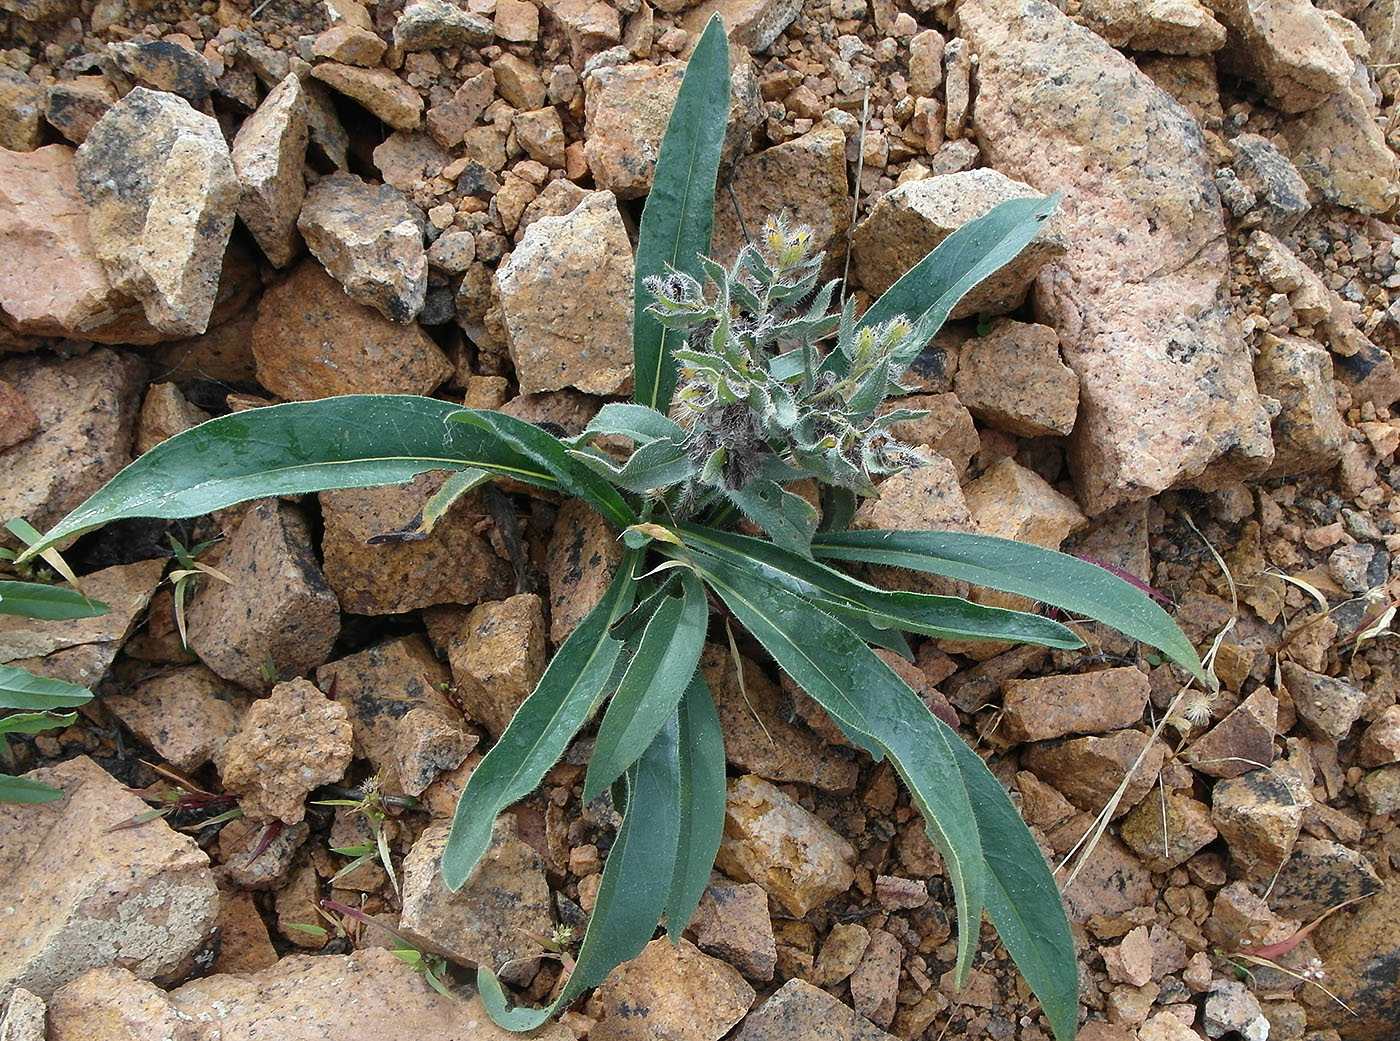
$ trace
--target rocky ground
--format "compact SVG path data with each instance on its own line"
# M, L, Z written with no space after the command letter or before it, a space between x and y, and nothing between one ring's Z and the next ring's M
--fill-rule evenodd
M604 398L630 391L631 239L682 60L715 9L731 26L733 109L715 252L726 259L765 214L786 208L808 223L866 300L959 224L1012 195L1064 191L1060 212L1025 256L968 300L916 368L908 441L929 446L935 465L891 478L860 521L875 526L955 526L1059 546L1129 571L1163 594L1222 682L1211 696L1121 637L1085 626L1089 652L925 643L907 678L993 765L1060 871L1080 947L1083 1041L1380 1040L1400 1035L1400 672L1389 627L1400 590L1395 345L1400 338L1395 98L1400 31L1394 2L1040 0L663 0L411 0L177 4L160 0L0 0L0 514L49 527L140 451L211 414L354 391L426 393L579 429ZM535 1001L560 979L542 944L580 935L617 820L607 802L581 806L582 746L500 824L484 869L458 896L443 889L436 868L455 794L607 575L616 543L574 506L494 490L463 502L425 542L368 546L366 538L408 524L440 476L409 485L260 503L186 525L115 525L67 551L110 615L87 622L0 625L0 659L95 686L101 696L73 729L11 742L8 766L63 786L61 803L0 807L0 1037L68 1039L305 1037L499 1038L475 998L440 996L393 954L390 934L350 918L339 933L317 908L333 898L444 960L449 984L484 959ZM726 727L732 791L719 870L684 943L655 942L541 1037L693 1041L976 1037L1045 1041L1049 1031L990 932L968 988L951 988L950 894L938 859L891 771L858 754L783 678L716 646L704 662ZM187 651L176 632L170 532L220 572L190 587ZM371 821L386 835L393 871L334 852L373 841Z

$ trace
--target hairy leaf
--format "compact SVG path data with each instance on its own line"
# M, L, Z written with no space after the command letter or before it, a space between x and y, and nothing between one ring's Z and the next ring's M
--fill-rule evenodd
M406 482L428 470L462 470L475 466L548 488L558 488L554 476L476 427L445 422L460 406L430 398L396 395L353 395L258 408L217 418L171 437L134 461L21 555L24 560L65 539L118 519L145 517L173 519L198 516L256 498Z
M89 599L75 589L32 582L0 580L0 613L44 620L64 620L98 616L109 611L106 604Z
M500 812L535 789L607 693L621 645L607 633L630 605L636 590L632 572L638 555L629 551L601 602L582 621L558 649L533 693L520 706L509 725L470 777L460 797L442 861L443 880L454 892L464 884L489 844L494 822Z
M685 436L683 429L666 415L644 405L622 402L609 402L604 405L585 428L585 435L618 435L627 437L641 444L658 438L680 442Z
M665 911L668 933L676 942L693 916L707 885L722 837L726 802L726 763L721 725L710 691L697 668L682 699L679 709L679 795L680 819L678 847Z
M62 680L37 676L24 669L8 665L0 665L0 708L45 711L74 707L87 703L94 697L88 689Z
M32 734L59 727L71 726L77 719L77 713L58 714L47 712L24 712L0 717L0 734L20 733Z
M27 803L41 803L55 801L63 797L63 792L56 788L39 782L6 774L0 773L0 802Z
M998 537L947 531L850 531L821 534L813 542L813 553L822 558L882 564L953 578L991 589L1018 594L1100 621L1158 649L1205 683L1204 671L1191 643L1173 621L1150 597L1101 567L1055 551Z
M644 307L648 295L643 283L646 277L664 275L669 267L698 278L704 275L699 255L710 251L719 160L730 107L730 75L728 42L722 19L712 16L689 59L680 91L663 137L653 179L641 220L635 268L634 361L636 402L667 413L678 374L671 351L682 335L665 329Z

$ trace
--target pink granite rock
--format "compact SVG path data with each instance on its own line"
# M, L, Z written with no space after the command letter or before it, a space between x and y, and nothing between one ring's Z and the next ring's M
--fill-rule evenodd
M1004 685L1003 720L1008 736L1017 741L1038 741L1079 733L1105 732L1133 725L1141 718L1151 692L1147 674L1135 668L1123 667L1081 674L1008 680Z
M1066 361L1080 378L1080 416L1070 443L1071 464L1081 503L1090 515L1180 483L1234 479L1263 470L1273 458L1267 417L1255 388L1248 353L1224 305L1225 236L1211 162L1196 122L1121 55L1041 0L971 0L958 10L959 27L978 53L980 91L972 120L989 164L1042 191L1065 190L1059 218L1071 252L1041 273L1036 292L1037 315L1059 333ZM1047 80L1043 67L1061 71Z
M0 804L0 904L23 912L0 915L0 1003L17 985L46 998L88 968L115 966L149 980L170 984L193 970L212 942L219 901L207 855L187 836L176 833L160 818L131 828L115 829L111 825L144 814L149 807L89 758L83 757L25 775L64 790L62 800L39 804Z
M285 267L294 259L302 244L296 223L305 193L303 167L309 136L307 106L301 80L291 73L270 92L256 111L243 123L235 137L230 154L242 191L236 211L274 267Z
M242 729L225 743L218 762L225 791L238 795L245 816L254 821L278 820L293 825L304 820L306 795L314 788L341 780L352 757L352 729L345 706L329 699L308 680L295 679L275 686L270 697L256 701L246 714Z
M483 726L498 738L545 671L548 633L540 596L523 592L503 600L483 603L474 608L447 647L457 694L471 721Z
M621 544L615 533L599 515L580 500L567 500L559 511L547 550L546 565L549 587L550 609L550 638L556 645L562 642L602 598L622 558Z
M1068 435L1072 431L1078 411L1079 377L1060 359L1058 335L1047 326L996 319L985 335L971 338L963 345L954 382L956 395L974 416L986 423L1021 437Z
M744 1020L734 1041L799 1041L819 1037L826 1041L892 1041L892 1036L865 1019L835 997L800 978L794 978L787 982Z
M637 957L613 970L594 994L603 1016L590 1031L590 1041L649 1041L660 1036L676 1041L718 1041L746 1014L756 994L735 969L706 955L685 939L674 945L669 938L662 937L648 943Z
M148 742L163 759L179 770L196 770L218 755L229 738L238 732L251 701L245 690L221 678L200 664L171 670L144 680L127 691L104 698L105 707L137 736Z
M1352 71L1352 59L1318 8L1305 0L1266 0L1262 3L1243 0L1210 0L1209 5L1235 35L1223 58L1226 71L1235 71L1251 79L1266 92L1274 106L1284 112L1299 112L1315 107L1345 87Z

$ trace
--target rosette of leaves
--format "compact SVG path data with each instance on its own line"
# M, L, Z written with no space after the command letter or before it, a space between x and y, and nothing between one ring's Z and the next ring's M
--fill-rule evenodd
M957 230L859 317L850 306L829 315L834 289L814 282L818 264L802 232L775 221L729 270L707 261L729 92L727 40L717 17L696 44L661 149L636 248L633 401L606 403L578 438L564 439L508 415L421 397L376 394L291 403L220 417L173 437L133 463L29 551L122 517L190 517L262 496L401 482L429 469L457 471L425 505L420 526L396 537L419 538L461 493L499 475L589 504L616 530L626 549L603 597L556 650L541 680L469 778L441 861L444 881L455 890L467 880L488 847L495 817L535 789L582 729L599 720L582 795L589 800L609 789L622 818L579 952L555 1000L546 1009L511 1007L491 965L478 966L478 988L494 1020L525 1031L567 1006L652 939L660 923L678 938L703 894L722 834L727 765L718 714L697 665L718 604L828 713L852 743L896 767L940 850L957 903L959 981L970 969L984 910L1028 982L1059 1041L1075 1034L1078 989L1074 947L1057 887L1031 834L982 760L871 649L911 654L906 637L1029 641L1064 649L1081 645L1070 629L1047 617L866 584L839 569L846 561L898 566L1002 590L1107 622L1203 678L1192 644L1147 595L1104 569L1064 555L1003 539L942 531L847 531L852 506L880 474L918 462L890 433L878 407L963 294L1019 253L1053 210L1055 199L1015 199ZM602 438L632 446L622 457L600 451ZM736 531L746 516L764 536ZM818 509L797 488L819 488Z

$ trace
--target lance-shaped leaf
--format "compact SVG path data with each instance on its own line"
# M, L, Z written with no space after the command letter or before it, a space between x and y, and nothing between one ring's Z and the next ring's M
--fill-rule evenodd
M615 966L637 955L653 935L668 894L666 886L658 883L670 877L676 856L680 823L679 792L678 723L674 713L639 760L627 773L627 797L623 821L607 858L589 924L573 971L553 1004L543 1009L507 1008L504 992L492 968L482 965L478 971L478 991L494 1022L513 1031L533 1030L588 989L599 984Z
M478 428L548 472L567 494L582 499L620 529L638 522L635 513L614 487L603 477L574 458L565 444L541 428L505 413L463 409L452 414L451 421Z
M689 572L681 572L682 597L668 596L661 600L640 636L637 648L611 700L598 731L585 780L583 798L588 802L614 782L648 747L671 715L695 672L703 648L708 618L708 604L699 581Z
M48 712L26 712L0 717L0 734L22 733L33 734L57 727L71 726L77 719L77 713L56 714Z
M691 920L707 886L722 837L727 795L725 754L721 726L711 692L697 668L680 703L678 744L680 824L675 864L665 910L668 933L675 943Z
M805 555L816 528L818 517L816 509L805 499L770 481L753 480L740 490L725 490L725 497L771 537L775 545L794 553Z
M965 980L976 946L986 880L978 824L951 744L961 739L932 715L915 693L848 628L783 588L773 587L760 575L693 550L691 555L701 575L745 628L773 657L780 667L826 710L848 735L864 735L863 745L875 747L887 754L922 812L930 836L943 856L957 901L958 938L957 979Z
M971 798L982 840L982 852L987 867L986 908L1002 942L1040 1001L1058 1041L1074 1041L1078 1008L1078 979L1075 947L1058 888L1035 841L997 779L975 753L960 741L952 746Z
M30 582L0 580L0 613L42 620L65 620L97 616L106 613L109 608L106 604L89 599L75 589Z
M1082 647L1083 641L1062 624L1038 615L975 604L957 597L880 589L845 575L823 564L748 536L694 525L680 525L684 541L730 563L762 573L766 580L789 590L829 612L844 615L843 620L849 627L855 617L874 627L886 627L938 638L961 639L986 639L1026 642L1067 649Z
M63 792L56 788L36 781L7 774L0 773L0 802L27 803L31 804L55 801L63 797Z
M366 540L371 545L420 541L428 537L439 522L463 496L494 479L495 475L486 471L473 468L454 472L428 499L416 518L401 529L374 535Z
M507 728L470 777L460 797L442 860L443 881L454 892L464 884L489 844L494 821L500 812L535 789L606 694L621 647L607 632L630 606L636 590L632 574L638 555L629 550L602 600L561 644L534 691L519 707Z
M1197 654L1183 632L1150 597L1107 570L1065 554L999 537L947 531L851 531L824 534L813 540L813 552L817 557L888 565L948 577L995 590L1019 594L1104 623L1129 636L1156 647L1203 682L1207 682Z
M654 409L638 404L622 402L611 402L604 405L586 427L584 433L590 435L618 435L627 437L641 444L658 438L680 442L685 438L685 432L676 422Z
M400 483L428 470L461 470L474 466L548 488L558 487L552 475L479 428L445 422L460 406L430 398L402 395L354 395L271 406L216 418L173 436L138 458L21 555L24 560L63 540L121 518L143 517L172 519L198 516L255 498Z
M857 323L860 328L875 326L903 314L916 324L901 355L894 359L893 371L902 372L937 332L958 302L974 287L1016 257L1035 236L1058 205L1059 193L1048 197L1005 200L985 215L959 227L875 301ZM845 359L838 351L827 360L837 372L845 372Z
M37 676L21 668L8 665L0 665L0 708L45 711L74 707L87 703L94 696L88 689L63 680Z
M712 17L689 59L677 100L663 137L652 182L641 220L635 266L634 361L636 402L667 413L678 374L671 349L684 338L682 333L666 330L645 308L649 296L642 282L648 277L664 275L669 266L699 279L705 274L699 256L710 251L719 160L730 107L730 74L728 41L721 17Z

